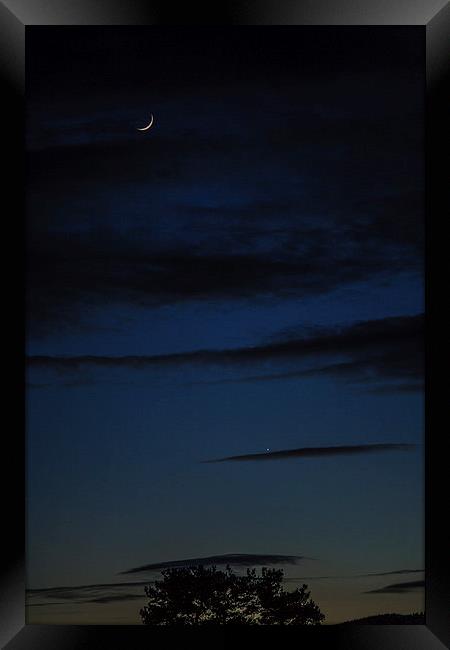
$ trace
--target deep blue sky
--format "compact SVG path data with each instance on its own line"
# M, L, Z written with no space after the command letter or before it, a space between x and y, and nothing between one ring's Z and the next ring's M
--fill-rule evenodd
M231 553L303 555L316 558L285 569L290 576L386 571L423 567L422 439L423 435L422 351L423 273L423 32L416 28L40 28L27 33L28 265L28 354L30 358L27 416L28 448L28 586L41 587L115 580L118 572L148 563ZM414 443L415 450L359 455L211 464L198 461L269 450L378 443ZM392 609L380 599L371 601L373 612ZM148 132L137 131L152 115L155 123Z

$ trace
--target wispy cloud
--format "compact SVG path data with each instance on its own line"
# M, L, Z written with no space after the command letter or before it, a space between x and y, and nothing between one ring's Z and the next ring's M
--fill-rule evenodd
M113 594L97 597L82 601L85 602L103 604L107 604L113 602L122 602L134 600L143 600L143 595L137 594Z
M253 375L219 380L193 382L189 385L212 385L235 384L258 383L326 376L343 380L348 382L365 384L365 390L370 393L382 395L396 393L409 393L422 392L424 388L424 382L419 380L406 382L395 381L395 374L402 375L409 372L405 369L398 368L398 372L390 377L387 371L391 359L384 357L376 357L372 359L357 360L320 366L304 370L277 373ZM379 386L370 386L370 382L382 381L383 379L394 380Z
M285 582L296 582L304 580L351 580L369 577L380 576L407 574L423 573L424 569L404 569L392 571L377 573L356 574L336 575L305 576L292 576L283 578Z
M316 355L325 355L353 353L379 347L382 351L385 347L403 345L406 341L416 343L423 333L423 314L413 316L395 317L366 321L332 329L318 329L316 336L276 340L266 344L228 349L208 349L160 355L131 355L117 356L95 355L64 356L34 355L28 357L28 364L32 367L43 367L61 371L68 370L78 370L86 366L112 368L117 367L143 369L153 366L179 365L185 363L217 364L254 362L268 360L300 358Z
M43 588L27 589L27 593L34 596L35 595L54 594L60 596L72 595L74 591L81 591L102 589L116 587L124 588L125 587L133 587L148 584L148 581L125 581L127 582L103 583L97 583L85 585L77 585L66 587L59 587L61 586Z
M362 593L371 594L401 594L423 589L425 587L425 583L424 579L419 581L414 581L391 584L380 588L364 592Z
M372 391L377 389L373 382L384 382L382 390L391 391L419 389L423 378L422 338L423 334L423 314L413 316L395 317L359 322L331 329L317 328L312 334L295 337L291 332L287 339L282 334L267 343L230 349L206 349L159 355L128 355L118 356L96 355L63 356L35 355L28 358L28 368L46 369L61 375L76 375L91 370L130 370L143 371L152 369L175 368L185 364L207 366L229 367L241 370L248 366L258 369L261 364L268 363L285 365L307 361L316 363L314 367L289 370L222 379L207 383L250 382L269 381L285 379L330 376L340 380L366 383ZM87 381L84 374L81 381Z
M367 454L380 452L401 451L411 451L418 446L414 444L396 443L383 443L381 444L349 445L343 446L315 447L307 447L258 453L238 455L202 461L202 463L213 463L233 461L260 461L281 460L295 458L334 456L360 454Z
M90 603L97 604L107 604L115 602L122 602L134 600L142 600L144 596L144 587L154 581L125 582L85 585L66 587L55 587L43 589L37 589L27 590L27 605L35 607L68 604L86 604Z
M138 601L145 599L144 587L155 582L151 580L145 580L110 583L103 583L65 587L53 587L41 589L27 589L27 607L49 607L75 604L80 605L91 604L110 604L116 602ZM206 558L199 558L147 565L123 573L153 571L172 566L187 566L192 563L196 565L201 564L228 564L236 566L289 565L296 565L303 559L313 559L302 556L265 555L225 555ZM284 576L284 583L296 583L306 580L319 580L324 579L339 580L344 579L348 580L364 577L371 576L421 572L423 570L401 570L392 572L339 576ZM424 585L423 580L392 585L363 593L403 593L419 589Z
M395 575L417 573L423 573L425 569L400 569L402 570L397 570L393 571L376 573L360 574L363 576L361 577L380 576Z
M401 394L418 393L425 391L425 382L418 380L419 381L399 382L391 383L380 386L370 387L372 388L366 388L367 391L375 395L383 395L395 393Z

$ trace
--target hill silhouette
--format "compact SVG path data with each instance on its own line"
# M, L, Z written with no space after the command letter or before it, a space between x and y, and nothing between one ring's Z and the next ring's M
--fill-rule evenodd
M423 612L420 613L414 613L405 615L396 613L389 613L356 619L337 624L338 625L358 624L373 625L388 625L392 624L409 625L425 625L425 616Z

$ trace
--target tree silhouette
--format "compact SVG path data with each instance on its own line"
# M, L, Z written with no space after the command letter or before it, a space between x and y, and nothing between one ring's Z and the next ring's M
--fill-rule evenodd
M259 576L254 569L247 569L246 575L236 575L229 565L223 572L214 567L194 566L196 567L168 568L161 571L163 579L144 589L150 601L140 612L143 623L149 625L208 625L215 624L298 625L319 625L325 618L318 607L310 598L310 593L305 585L290 592L282 588L283 570L263 568Z

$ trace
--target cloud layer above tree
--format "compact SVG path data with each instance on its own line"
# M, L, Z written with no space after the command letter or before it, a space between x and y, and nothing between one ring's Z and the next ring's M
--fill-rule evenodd
M275 565L294 565L303 559L309 559L304 556L267 554L225 554L205 557L185 559L145 565L124 571L122 574L126 574L137 573L156 570L173 567L220 565L241 566L245 567Z

